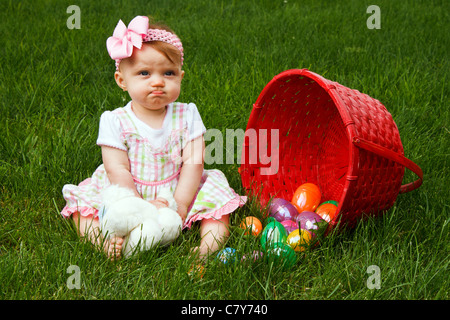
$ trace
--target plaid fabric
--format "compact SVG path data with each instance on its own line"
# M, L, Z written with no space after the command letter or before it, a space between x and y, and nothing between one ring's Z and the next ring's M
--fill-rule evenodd
M119 108L113 111L118 117L120 121L122 141L127 147L131 170L137 190L143 198L149 201L155 199L162 187L170 187L174 192L178 181L182 163L181 154L183 148L189 140L188 130L184 115L188 105L181 103L172 103L172 128L165 145L160 148L153 147L148 138L140 134L131 116L125 108ZM184 227L190 227L193 222L206 218L219 218L225 214L229 214L246 202L246 197L241 197L234 192L223 173L218 170L204 170L196 196L191 204ZM91 215L98 216L98 211L101 207L100 191L110 184L103 165L97 168L92 177L85 180L77 186L69 184L63 187L63 195L66 200L66 206L62 211L62 215L67 217L77 211L84 216Z

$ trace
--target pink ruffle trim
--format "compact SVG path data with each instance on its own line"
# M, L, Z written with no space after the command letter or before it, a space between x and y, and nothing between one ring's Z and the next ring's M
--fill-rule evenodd
M235 195L237 196L229 201L229 202L219 209L209 214L205 215L198 214L194 215L185 221L183 228L191 228L192 224L197 221L204 219L208 219L212 218L219 219L224 215L229 214L234 211L239 207L241 207L245 204L247 200L247 196L243 196ZM71 216L73 213L78 212L84 217L92 215L96 218L98 217L98 210L94 208L86 206L80 207L68 207L66 206L61 212L62 215L67 218Z
M224 215L229 214L235 210L239 207L241 207L245 204L247 200L247 196L243 196L235 195L237 196L229 201L229 202L219 209L209 214L205 215L197 214L192 216L187 220L186 220L184 225L183 228L188 228L190 229L193 223L200 220L213 218L218 219L219 219Z
M66 206L61 212L62 215L67 218L71 216L73 213L77 212L81 213L79 214L84 217L92 215L96 218L98 217L98 210L94 208L85 206L83 207L68 207Z

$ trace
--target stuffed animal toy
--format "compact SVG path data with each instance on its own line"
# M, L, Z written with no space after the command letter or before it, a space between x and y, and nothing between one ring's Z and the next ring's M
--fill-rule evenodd
M170 189L162 189L158 196L165 199L170 203L168 207L158 209L155 205L135 196L131 190L117 185L111 185L104 189L101 194L104 208L101 218L101 226L103 235L111 237L113 236L124 237L124 246L121 253L126 257L130 256L135 252L148 250L157 245L165 246L171 243L180 235L182 227L182 222L181 218L176 211L177 207L176 202Z

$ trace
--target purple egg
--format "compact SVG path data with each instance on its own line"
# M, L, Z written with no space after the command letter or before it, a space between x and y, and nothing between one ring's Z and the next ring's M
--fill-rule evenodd
M312 236L316 235L311 231L316 230L317 230L321 227L327 224L328 223L317 214L317 213L309 211L302 211L296 218L296 222L300 222L301 228L310 231Z
M269 216L274 217L277 221L281 222L285 220L294 220L298 216L298 212L296 208L288 201L284 199L280 198L275 198L270 202L269 209Z
M298 222L291 220L285 220L280 223L285 227L285 228L288 234L289 234L294 230L299 229Z

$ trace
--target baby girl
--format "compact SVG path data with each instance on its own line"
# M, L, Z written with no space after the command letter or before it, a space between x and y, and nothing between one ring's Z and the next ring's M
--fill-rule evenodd
M149 17L137 16L130 23L127 28L121 20L117 25L112 36L107 39L108 53L115 62L116 68L114 75L117 85L129 95L131 100L123 107L104 112L101 117L97 143L101 148L103 162L91 176L78 185L68 184L63 187L63 195L67 203L62 211L62 215L73 219L81 236L85 237L96 245L104 247L109 257L116 258L120 256L124 239L116 237L103 239L100 230L99 216L102 205L100 191L113 183L131 189L136 196L142 198L159 207L167 206L167 202L158 196L161 189L168 187L172 190L184 228L190 228L194 222L199 221L201 238L200 245L193 250L202 258L218 250L221 244L228 235L229 214L245 204L247 198L234 193L222 171L204 169L204 154L205 144L203 136L206 130L195 103L176 102L181 90L181 83L185 73L182 68L184 55L181 41L173 31L166 27L158 25L149 25Z

